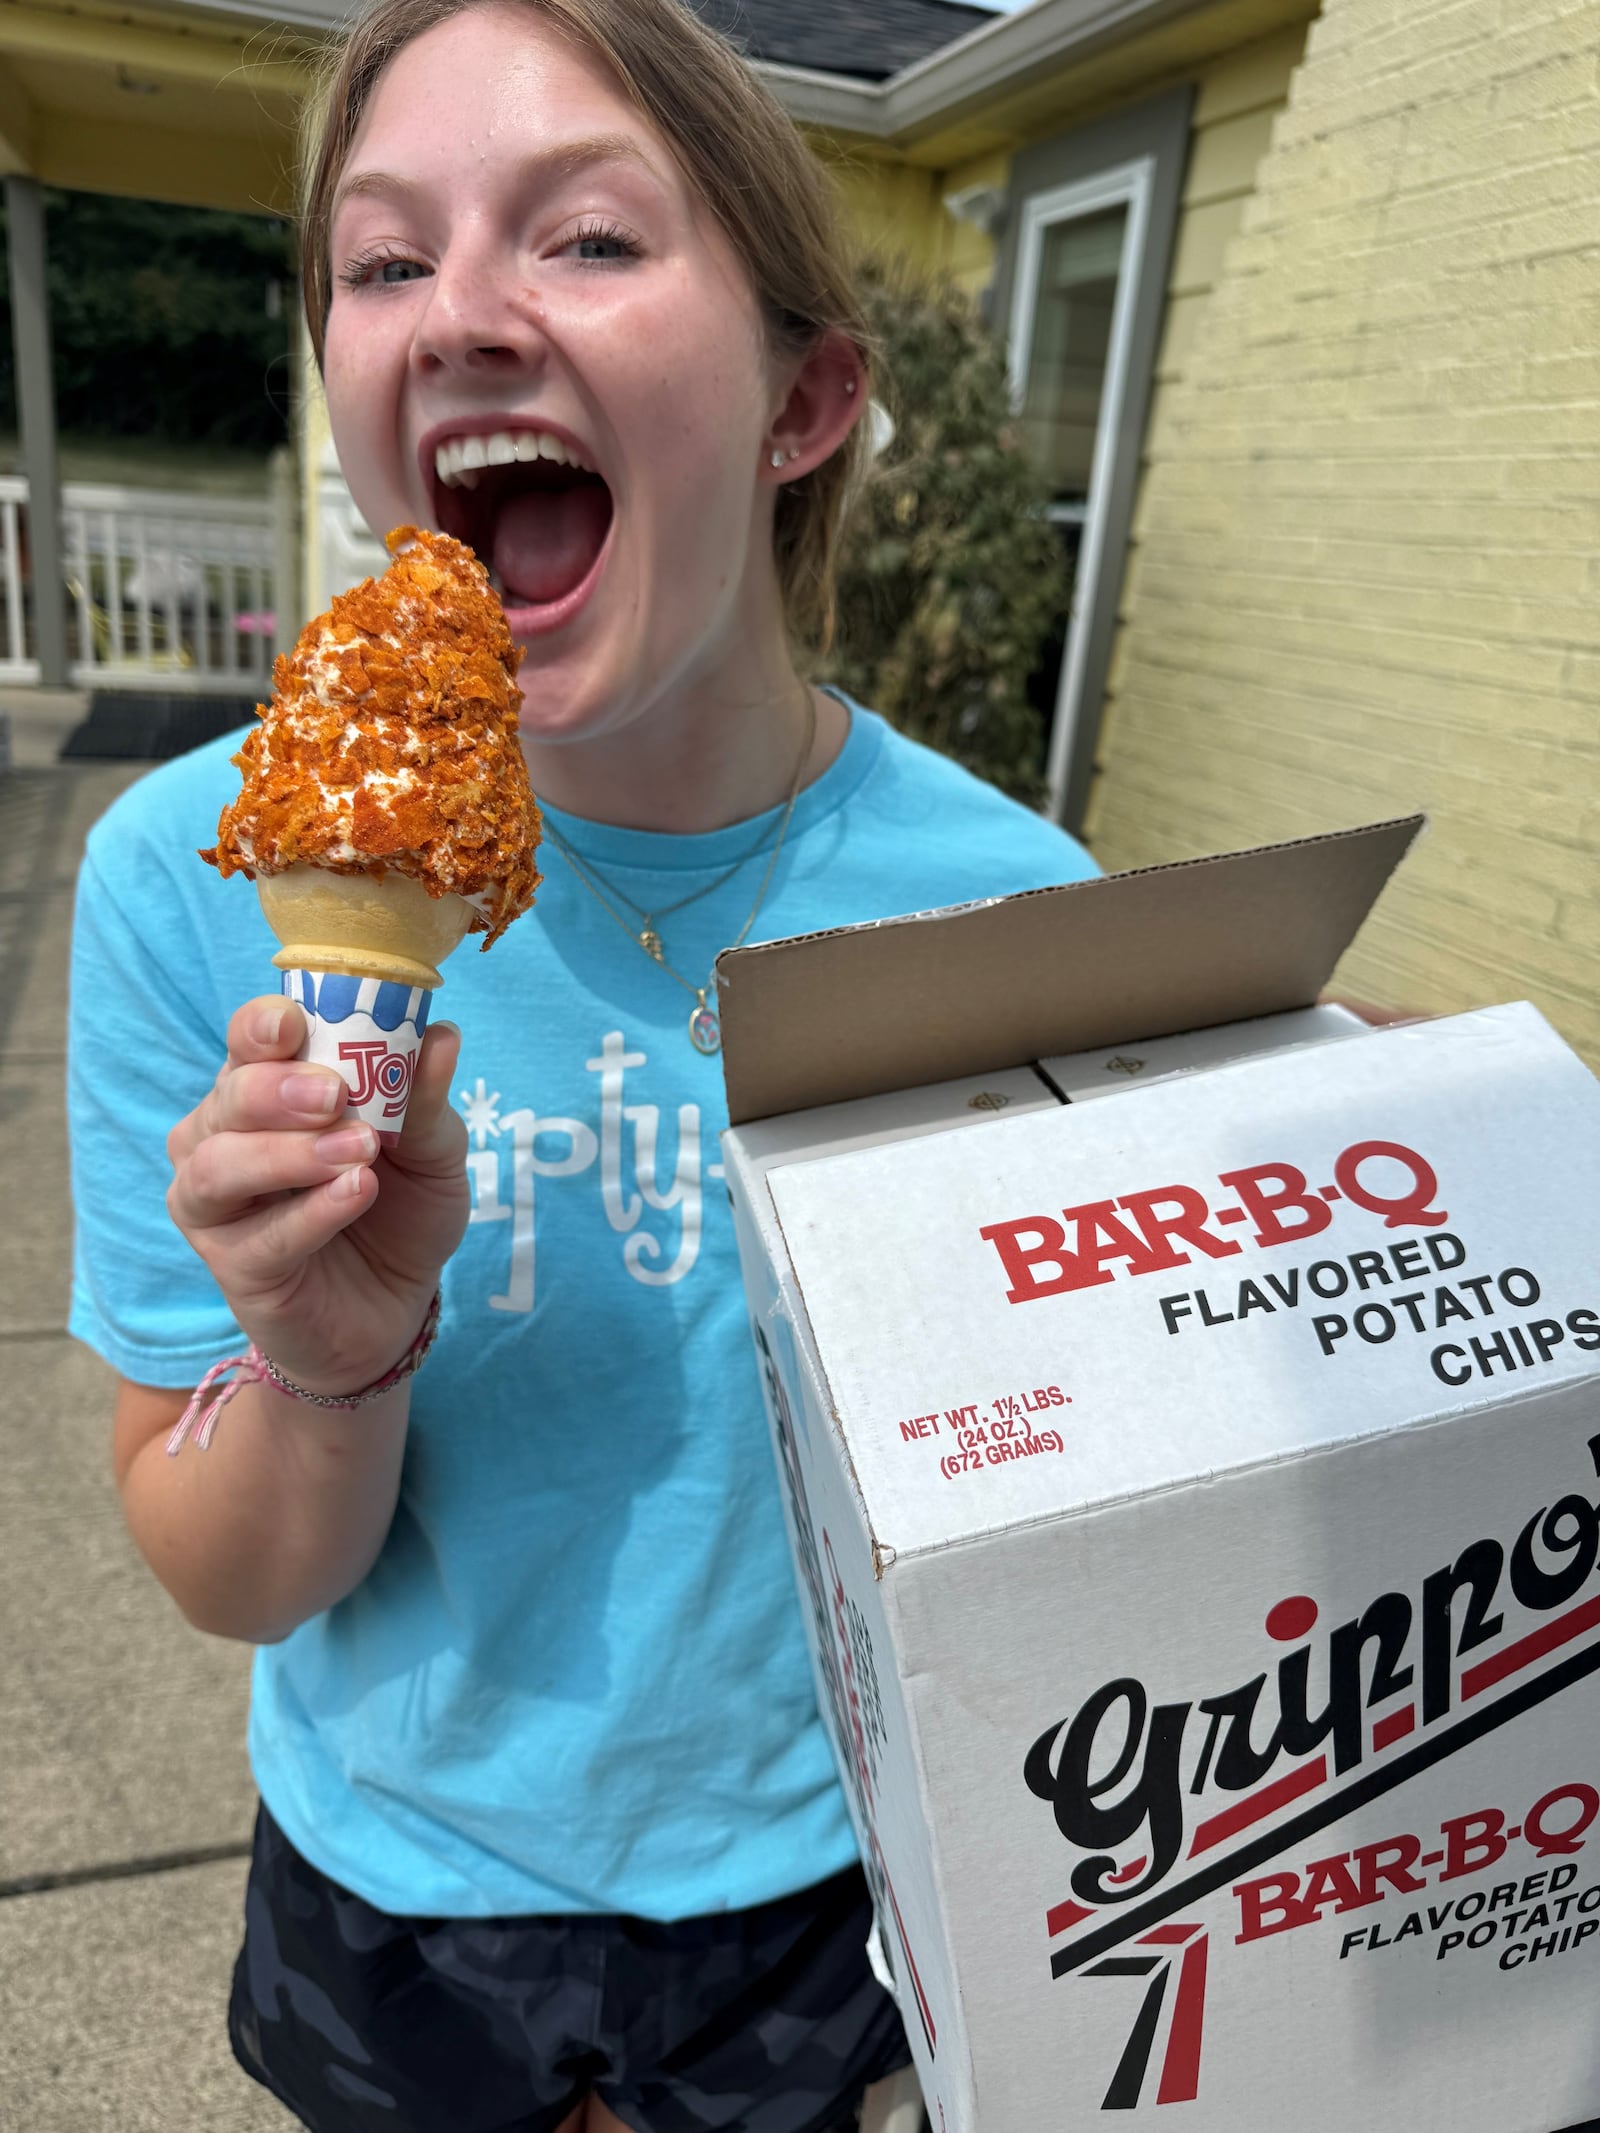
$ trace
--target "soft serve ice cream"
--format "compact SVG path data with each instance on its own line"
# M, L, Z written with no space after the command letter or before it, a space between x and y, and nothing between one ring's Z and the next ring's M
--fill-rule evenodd
M276 661L272 703L257 708L261 722L233 759L244 775L243 791L221 814L216 847L200 854L226 874L272 877L300 865L341 873L393 870L417 880L431 897L458 896L472 909L468 930L484 933L486 949L533 900L539 821L518 739L517 648L487 576L469 549L447 536L400 527L387 540L393 559L385 574L334 598L330 611L308 623L292 653Z
M385 574L338 597L275 665L273 697L235 758L244 788L221 812L216 846L200 854L224 876L238 872L254 880L280 947L285 990L305 1008L310 1034L304 1056L335 1066L352 1085L351 1114L375 1124L384 1140L397 1137L439 963L467 932L481 932L486 950L530 904L540 877L534 861L541 826L518 739L517 649L482 564L457 540L404 527L387 537L393 559Z

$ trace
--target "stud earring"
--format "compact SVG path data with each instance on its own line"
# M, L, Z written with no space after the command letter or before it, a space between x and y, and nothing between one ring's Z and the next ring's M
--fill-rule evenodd
M775 468L782 468L786 462L784 453L780 450L773 449L770 455L770 464Z
M857 391L857 382L854 378L846 379L845 386L845 391L848 396L854 396Z

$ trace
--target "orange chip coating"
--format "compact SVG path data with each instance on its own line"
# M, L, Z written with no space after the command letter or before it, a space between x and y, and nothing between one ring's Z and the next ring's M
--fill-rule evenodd
M269 875L307 864L346 874L395 870L418 880L432 896L459 895L473 906L472 931L485 933L485 949L531 904L540 877L533 860L542 827L518 739L520 659L486 572L469 548L447 536L403 526L388 534L389 569L334 599L330 611L307 625L292 653L275 661L272 702L256 707L260 723L233 758L244 779L242 792L221 813L216 847L200 854L223 874Z

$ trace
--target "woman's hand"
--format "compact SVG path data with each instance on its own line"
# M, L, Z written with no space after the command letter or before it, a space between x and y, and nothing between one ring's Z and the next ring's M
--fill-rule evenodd
M310 1391L341 1395L365 1388L400 1359L418 1332L442 1267L461 1241L469 1214L465 1126L447 1100L460 1037L449 1023L427 1030L398 1146L380 1153L374 1129L344 1116L349 1092L337 1072L294 1059L305 1034L300 1007L271 995L241 1006L228 1027L228 1058L208 1095L167 1136L174 1177L166 1199L174 1222L215 1277L241 1327L284 1375Z

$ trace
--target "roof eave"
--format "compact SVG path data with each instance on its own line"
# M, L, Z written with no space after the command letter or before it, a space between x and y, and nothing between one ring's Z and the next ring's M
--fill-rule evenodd
M881 83L769 62L756 62L756 70L796 122L903 148L1049 71L1207 4L1209 0L1034 0L1015 14L1000 15ZM305 28L338 31L350 16L349 0L206 0L206 13L223 12Z
M875 139L888 139L883 124L887 84L757 60L752 67L791 118L799 124Z
M1015 14L1001 15L880 84L760 61L755 68L795 121L901 148L1049 72L1207 4L1209 0L1036 0Z

